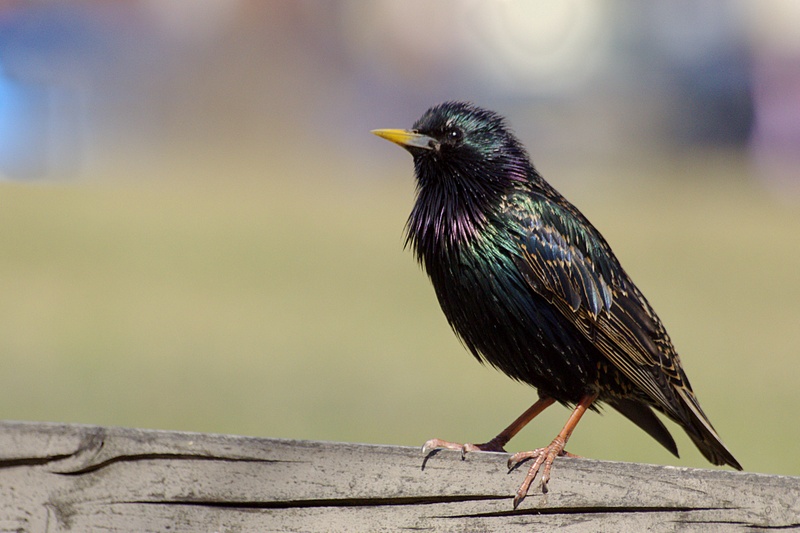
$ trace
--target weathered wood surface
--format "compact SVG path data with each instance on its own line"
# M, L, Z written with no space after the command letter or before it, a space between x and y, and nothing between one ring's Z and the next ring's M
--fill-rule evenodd
M533 493L513 512L512 496L523 476L523 471L506 472L506 454L473 453L463 462L457 452L440 452L424 465L419 448L264 439L233 436L42 423L0 422L0 531L29 532L80 531L146 532L345 531L550 531L557 527L567 531L751 531L800 528L800 478L577 459L557 459L549 494Z

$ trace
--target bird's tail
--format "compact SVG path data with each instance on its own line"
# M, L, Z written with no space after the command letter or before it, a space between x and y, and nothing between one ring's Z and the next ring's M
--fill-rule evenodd
M716 465L728 465L738 470L742 470L742 467L725 445L703 411L691 390L681 387L676 390L684 406L683 413L687 417L685 428L691 439L707 460Z

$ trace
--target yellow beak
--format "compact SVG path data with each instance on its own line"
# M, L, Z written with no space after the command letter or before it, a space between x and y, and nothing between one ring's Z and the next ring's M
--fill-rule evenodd
M397 144L405 148L416 148L430 150L434 148L438 141L429 136L402 129L378 129L370 131L373 134Z

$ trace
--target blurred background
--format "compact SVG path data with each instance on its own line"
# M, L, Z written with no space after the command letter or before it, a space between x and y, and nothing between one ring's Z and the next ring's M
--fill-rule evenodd
M410 126L429 106L450 99L467 99L506 115L543 175L598 226L665 322L703 406L731 450L748 471L798 475L800 338L800 5L792 0L686 1L646 4L618 0L478 1L42 0L0 0L0 417L296 438L417 445L432 437L480 443L491 438L535 400L536 392L476 363L452 335L425 276L403 245L403 225L413 203L412 164L408 154L368 133L373 128ZM569 444L573 453L603 459L709 467L678 427L668 422L683 455L679 461L615 412L585 417ZM508 447L512 452L542 446L560 430L569 412L555 406L530 425Z

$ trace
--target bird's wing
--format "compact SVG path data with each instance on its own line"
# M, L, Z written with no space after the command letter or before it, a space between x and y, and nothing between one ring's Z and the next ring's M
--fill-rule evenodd
M507 212L515 222L514 236L517 244L521 247L527 267L523 272L535 290L549 297L556 297L574 313L583 310L596 319L601 311L611 311L614 297L612 288L619 276L619 268L615 260L607 255L605 243L588 232L579 219L560 206L536 196L524 198L525 202L509 204Z
M512 197L505 206L505 215L513 222L510 231L516 246L517 266L533 289L551 301L570 322L574 324L631 383L638 391L642 392L663 412L681 424L706 458L714 464L728 464L740 470L740 465L722 442L698 403L668 335L649 303L625 273L609 246L599 233L577 209L562 198L555 199L528 193ZM626 405L624 401L610 400L610 404L675 453L675 445L665 428L656 418L631 404Z
M592 340L606 358L639 388L670 414L679 417L675 396L669 387L689 387L665 330L647 302L625 273L605 240L575 208L564 201L563 205L543 196L527 194L512 199L506 206L505 212L513 221L512 234L520 253L517 265L532 288L552 302L568 320Z

